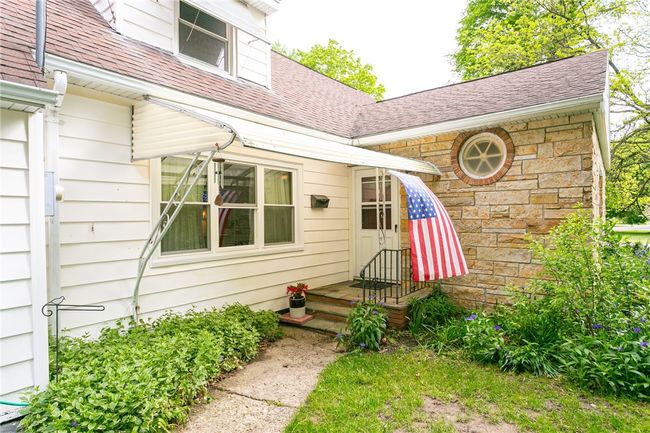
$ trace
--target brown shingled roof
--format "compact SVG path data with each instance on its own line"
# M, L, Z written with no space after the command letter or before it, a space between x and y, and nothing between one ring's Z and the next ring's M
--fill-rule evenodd
M607 52L603 51L487 78L434 89L376 103L370 96L324 76L276 53L272 53L272 91L244 80L228 79L183 63L171 53L121 35L109 26L88 0L48 0L47 53L191 94L314 129L349 138L395 130L603 93L605 86ZM2 79L45 87L45 81L33 62L30 49L34 44L34 1L16 0L2 0L0 38L2 47L0 65Z
M365 107L360 113L352 132L352 136L362 136L454 120L594 95L601 95L605 92L608 54L606 50L599 50L585 55L554 61L531 67L484 78L441 87L387 100Z

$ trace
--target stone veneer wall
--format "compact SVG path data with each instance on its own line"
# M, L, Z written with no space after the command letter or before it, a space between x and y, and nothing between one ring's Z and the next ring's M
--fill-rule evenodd
M469 307L507 302L506 284L522 287L542 269L533 259L525 238L528 233L534 237L543 235L560 222L579 202L594 209L594 216L604 216L604 170L590 113L573 115L498 126L508 132L514 144L514 159L508 172L497 182L482 186L471 186L458 179L452 167L451 149L458 132L372 146L373 149L413 158L428 160L440 169L442 176L422 176L425 181L442 201L454 222L471 274L443 282L443 288L459 303ZM403 247L409 244L403 190L402 188L401 240Z

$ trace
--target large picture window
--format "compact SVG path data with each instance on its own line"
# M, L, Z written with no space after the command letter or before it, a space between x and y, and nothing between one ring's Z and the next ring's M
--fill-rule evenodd
M299 170L237 161L227 161L219 165L211 162L206 174L202 175L191 191L180 213L161 242L161 255L166 256L202 252L222 253L229 256L239 251L268 248L282 250L284 246L296 245L303 238L298 236L298 209L296 205L298 194ZM160 160L160 197L159 208L161 212L167 204L179 180L190 162L189 158L167 157Z

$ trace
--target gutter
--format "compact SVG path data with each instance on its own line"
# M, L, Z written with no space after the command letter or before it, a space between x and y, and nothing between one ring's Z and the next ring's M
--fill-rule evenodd
M0 100L24 104L34 107L42 108L49 105L53 105L57 101L58 93L55 91L43 88L16 83L10 81L0 80Z

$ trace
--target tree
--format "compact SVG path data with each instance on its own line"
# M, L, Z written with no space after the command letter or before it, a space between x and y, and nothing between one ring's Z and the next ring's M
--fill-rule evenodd
M359 57L355 55L354 51L345 49L335 40L329 39L327 46L316 44L307 51L297 50L291 50L277 42L273 46L274 50L306 66L327 76L368 94L378 100L382 99L385 91L384 86L379 83L371 65L363 63Z
M470 0L457 32L458 50L452 55L456 70L466 80L503 72L569 56L582 54L597 49L607 48L610 52L610 109L613 121L612 136L612 165L608 174L607 191L608 216L620 218L628 222L644 221L644 208L650 205L650 104L648 96L650 92L650 18L647 2L643 0Z

